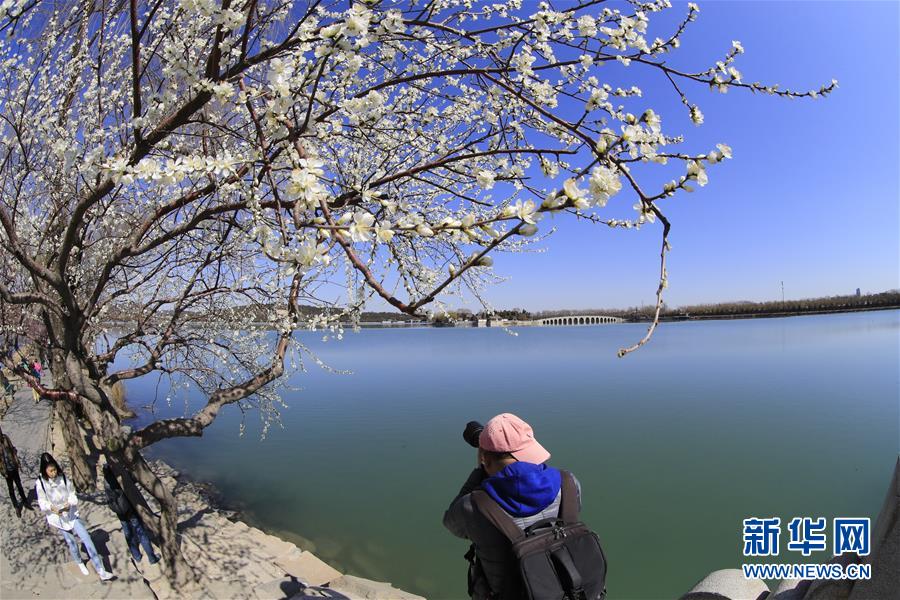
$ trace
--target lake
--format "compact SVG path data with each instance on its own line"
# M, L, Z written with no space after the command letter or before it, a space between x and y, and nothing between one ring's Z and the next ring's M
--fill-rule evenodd
M342 376L316 368L292 376L283 422L260 441L257 415L246 415L246 434L239 438L240 411L230 406L200 439L169 440L154 446L154 453L193 478L211 483L243 511L247 522L304 543L325 560L352 574L384 581L431 598L465 598L466 542L453 537L440 524L443 513L474 464L475 452L460 437L466 422L512 411L530 423L542 444L553 454L550 464L572 470L581 481L584 499L583 519L599 534L609 561L609 598L675 598L715 568L740 568L743 518L779 515L784 523L792 517L877 517L900 445L900 311L889 311L773 319L664 323L647 346L623 359L616 358L616 350L641 338L646 325L629 324L571 327L518 328L516 337L500 329L374 329L322 343L321 334L299 333L329 367L354 371ZM167 393L148 378L128 385L128 400L138 406ZM831 553L815 553L805 561L799 552L782 553L779 562L826 562Z

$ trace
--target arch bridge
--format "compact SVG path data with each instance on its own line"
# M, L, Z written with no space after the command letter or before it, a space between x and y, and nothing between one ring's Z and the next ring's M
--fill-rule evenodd
M619 317L599 315L566 315L568 316L553 317L541 319L535 319L534 324L541 326L565 326L592 325L614 323L621 323L625 320Z

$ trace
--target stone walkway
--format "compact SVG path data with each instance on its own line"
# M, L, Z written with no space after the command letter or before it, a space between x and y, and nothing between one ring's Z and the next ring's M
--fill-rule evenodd
M341 574L309 552L239 521L233 521L210 506L193 484L178 477L178 473L159 461L152 465L165 483L173 487L179 502L179 530L186 559L202 574L204 581L186 597L201 599L236 599L259 600L311 598L401 600L422 599L387 584ZM79 494L79 513L106 565L117 579L101 583L88 562L90 574L84 577L72 561L63 538L51 529L40 512L23 511L22 519L18 519L4 489L0 491L0 518L3 524L0 540L0 599L62 598L158 599L185 598L185 594L176 594L169 586L158 565L149 565L146 557L138 564L132 561L118 519L105 503L103 493ZM48 450L61 461L65 456L61 438L50 425L50 404L43 401L35 405L28 390L17 392L13 402L2 416L2 429L17 447L22 465L22 483L32 498L40 453Z

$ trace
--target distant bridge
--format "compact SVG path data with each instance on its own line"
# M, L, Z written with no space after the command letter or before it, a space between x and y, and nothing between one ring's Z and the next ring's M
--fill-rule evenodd
M540 326L563 326L592 325L614 323L623 323L624 319L618 317L598 315L573 315L569 316L554 317L534 320L532 324Z

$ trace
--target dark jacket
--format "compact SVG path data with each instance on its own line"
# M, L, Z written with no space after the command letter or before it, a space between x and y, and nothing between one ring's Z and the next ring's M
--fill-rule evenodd
M124 492L119 486L114 488L108 486L106 491L108 503L110 507L120 520L128 520L137 515L136 511Z
M444 525L453 535L473 541L480 567L471 598L480 600L490 597L491 592L501 597L508 596L510 586L518 586L516 563L508 539L488 521L476 508L469 493L476 489L484 489L513 519L519 527L523 529L543 519L556 517L559 513L560 501L561 476L558 470L545 464L537 465L517 461L491 477L487 477L482 467L473 470L446 512L443 521ZM579 482L573 476L578 492L578 506L581 507L581 494Z
M103 472L104 478L106 482L106 491L107 501L110 507L120 520L126 521L133 517L137 516L134 506L127 496L115 477L110 466L105 464Z
M15 471L19 470L20 466L16 449L9 438L5 433L0 436L0 473L5 477L13 475Z

